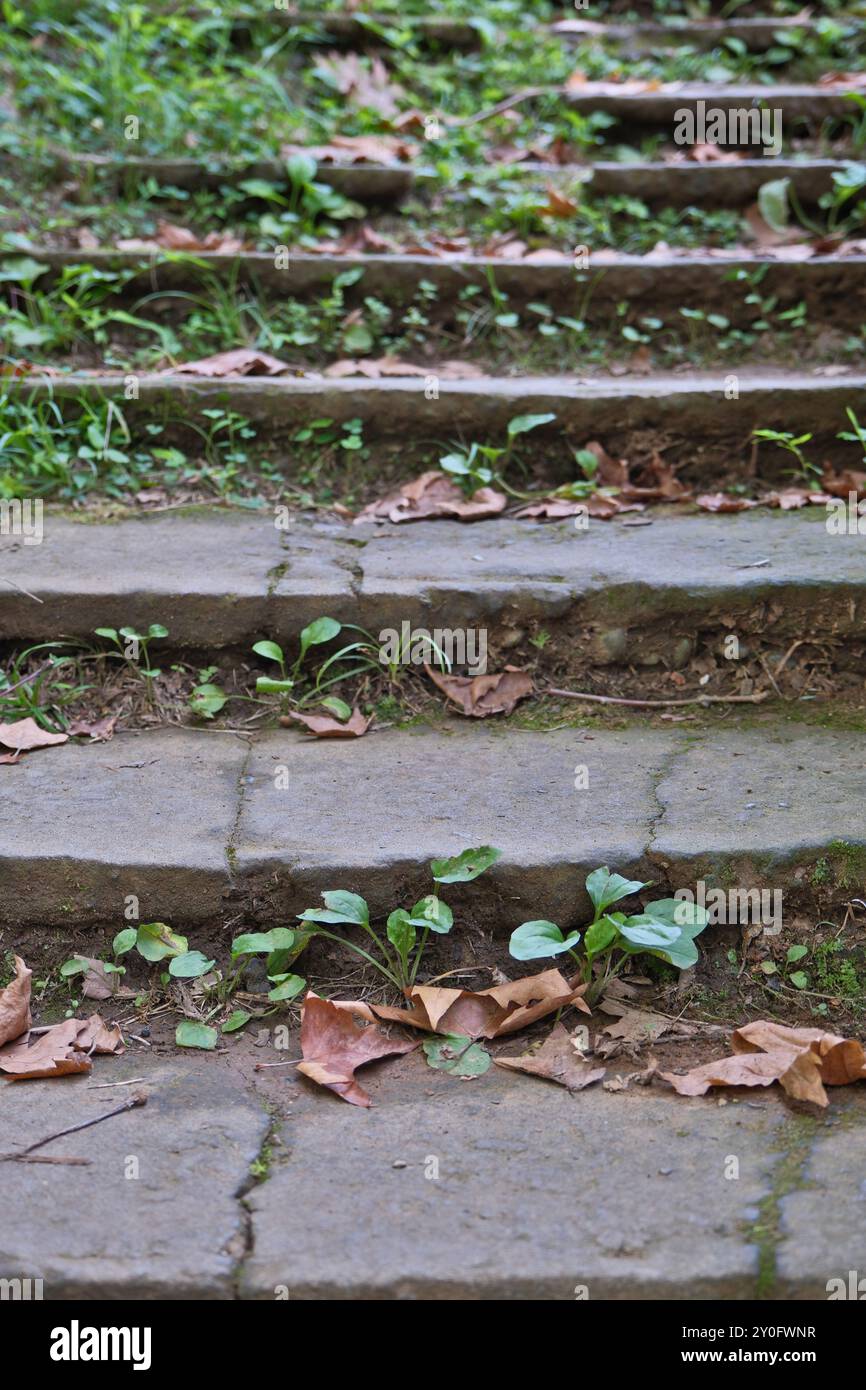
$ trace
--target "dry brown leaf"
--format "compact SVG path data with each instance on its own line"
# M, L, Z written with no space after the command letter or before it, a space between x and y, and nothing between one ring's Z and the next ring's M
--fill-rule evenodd
M484 376L484 372L474 364L457 361L448 361L427 366L419 366L388 355L381 358L357 360L347 359L337 361L324 369L323 376L337 378L360 376L376 379L382 377L425 377L432 375L442 379L476 379Z
M364 135L360 136L335 136L325 145L311 146L289 144L282 147L281 154L284 159L298 153L307 154L321 163L362 163L385 164L409 161L415 157L418 147L416 143L403 138L381 135Z
M134 995L136 991L121 985L122 976L115 972L106 971L105 962L97 958L89 958L80 956L75 958L82 961L88 966L83 975L83 997L99 1000L118 996L127 997Z
M547 203L541 210L543 214L559 218L569 218L577 212L579 206L572 199L562 194L552 183L548 182L545 186L547 197Z
M503 673L472 676L458 676L436 671L425 662L425 670L428 676L452 703L456 704L466 716L482 718L501 713L510 714L518 702L532 693L533 686L531 677L526 673L508 665Z
M13 723L0 723L0 744L15 751L30 750L65 743L69 736L65 733L55 734L42 729L32 717L26 717Z
M702 163L735 163L745 158L745 152L724 149L718 145L697 143L689 147L687 154L688 158L695 162Z
M396 523L445 517L468 521L481 519L499 514L508 505L506 496L488 487L482 487L468 500L459 487L443 473L437 470L430 470L381 499L365 507L356 520L386 519Z
M695 498L696 505L703 510L725 513L736 512L752 508L758 505L756 501L720 492L710 494L701 494Z
M637 482L628 481L620 488L620 497L630 500L684 501L691 499L692 492L680 482L673 467L656 452L650 461L640 468Z
M30 1033L0 1048L0 1070L14 1080L57 1077L62 1075L86 1072L91 1069L91 1053L120 1053L124 1050L122 1036L116 1024L107 1024L96 1014L87 1020L71 1019L50 1027L30 1044Z
M30 1005L32 972L20 956L14 955L13 960L16 973L14 978L0 993L0 1045L16 1039L29 1030L32 1024Z
M389 1038L374 1024L364 1027L357 1025L348 1011L311 993L306 996L303 1010L301 1032L301 1047L304 1059L297 1069L318 1084L330 1089L349 1103L366 1107L371 1105L370 1098L355 1079L354 1073L361 1066L389 1055L404 1054L419 1046L415 1040L401 1038Z
M287 726L294 722L301 722L316 738L358 738L366 733L373 719L373 715L365 717L357 706L353 710L350 718L346 721L341 721L329 715L302 714L298 712L292 712L280 718L280 723Z
M696 1068L681 1077L671 1073L660 1073L681 1095L703 1095L711 1086L768 1085L777 1081L792 1098L824 1106L829 1104L824 1085L842 1085L866 1078L866 1056L859 1042L812 1028L795 1028L769 1021L758 1020L735 1030L731 1039L734 1056Z
M92 742L103 741L109 741L113 736L119 716L115 715L110 715L94 721L83 719L76 719L71 722L67 731L70 737L77 737L88 736Z
M520 1071L546 1078L565 1086L571 1091L576 1091L604 1078L606 1069L594 1065L577 1051L574 1040L564 1025L560 1023L555 1026L539 1050L514 1057L498 1057L493 1060L503 1068Z
M653 1041L669 1032L681 1032L684 1036L693 1033L694 1029L678 1026L674 1021L663 1016L643 1009L632 1009L615 1000L605 998L599 1006L602 1012L618 1016L615 1022L607 1024L603 1030L610 1037L631 1044L642 1044Z
M180 363L167 370L163 375L188 374L208 377L245 376L274 376L292 370L290 365L264 352L246 349L232 349L203 359Z
M866 496L866 472L848 469L839 474L825 468L821 481L823 491L835 497L847 500L850 493L856 493L858 500Z
M147 239L132 238L118 240L115 244L118 250L134 252L140 251L149 252L167 249L189 252L205 251L217 254L238 254L247 247L243 240L226 231L216 231L209 233L202 239L189 229L160 220L155 238Z
M318 61L318 69L329 72L338 91L356 107L370 109L387 118L399 116L399 108L397 99L402 93L402 88L392 82L388 69L380 58L375 56L363 58L355 52L343 53L333 51Z
M479 992L430 986L414 986L406 992L410 1007L406 1009L348 1001L333 1001L335 1006L372 1021L379 1020L401 1023L427 1031L476 1038L492 1038L516 1031L559 1009L572 1005L585 1013L591 1012L582 997L587 987L583 984L573 987L557 970L553 969L535 975L491 987Z

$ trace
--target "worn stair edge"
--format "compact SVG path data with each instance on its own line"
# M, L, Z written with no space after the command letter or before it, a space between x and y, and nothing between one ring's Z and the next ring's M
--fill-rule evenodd
M96 627L159 622L169 628L171 647L205 652L250 644L263 635L290 642L312 618L325 614L378 631L412 625L485 629L491 657L508 660L507 633L543 625L573 670L588 659L601 664L682 665L700 634L714 638L734 619L742 636L788 640L810 633L828 640L862 631L866 585L861 536L829 534L823 507L796 512L751 511L732 516L653 512L650 527L592 520L584 532L570 522L542 523L503 518L471 524L441 521L375 527L297 518L280 530L274 512L167 514L86 525L46 512L42 543L7 542L0 554L3 599L0 608L0 638L17 642L66 636L89 640Z
M781 112L783 122L805 121L815 123L852 114L857 109L845 87L831 88L808 84L777 83L765 85L761 84L672 83L644 91L616 91L616 84L588 82L563 93L562 99L573 109L586 114L599 111L615 116L627 123L659 125L674 121L682 109L695 110L701 102L709 109L740 110L763 106L769 110Z
M735 407L731 397L731 376L667 375L643 378L485 377L453 380L438 376L435 362L424 366L425 375L372 379L362 376L327 378L313 372L307 377L211 377L180 373L70 373L62 376L24 375L10 379L3 387L8 394L32 401L74 402L81 399L113 399L128 421L153 414L188 418L213 406L235 409L266 431L323 417L341 422L358 417L364 421L365 435L425 437L428 431L467 431L478 437L485 431L502 431L514 414L555 413L555 422L538 430L532 440L540 445L565 430L623 440L631 430L649 427L674 431L694 454L705 453L712 434L718 434L720 451L730 459L730 440L747 441L753 428L793 429L832 439L845 423L845 408L856 404L866 390L866 374L853 372L833 377L791 372L737 373ZM288 477L292 474L294 461L288 448L283 466ZM138 397L129 399L130 382L134 382Z
M697 19L672 15L664 22L644 20L629 24L614 20L596 21L573 19L554 21L550 26L550 33L570 43L578 44L588 40L612 43L636 54L657 53L667 45L687 44L701 49L714 47L726 39L734 38L744 43L752 51L760 51L775 45L775 33L795 35L800 33L811 34L819 32L819 17L812 13L801 17L764 15L752 17L742 17L735 14L723 19ZM860 16L834 12L832 18L841 25L857 26L862 23Z
M243 911L262 920L290 922L325 890L342 887L364 894L376 915L429 890L429 860L484 842L503 850L501 861L474 883L448 889L459 918L490 929L500 939L526 918L546 917L566 925L587 919L586 874L601 863L648 882L662 897L703 877L710 886L781 889L784 914L802 906L816 862L844 841L858 887L866 872L866 834L861 817L866 775L852 754L849 734L803 728L720 731L594 730L590 741L580 729L541 732L456 723L446 730L385 730L356 741L323 744L283 729L246 740L234 735L180 730L120 733L107 746L56 746L2 770L6 830L0 848L0 924L25 930L34 925L77 929L120 921L130 893L137 895L142 916L179 924L215 923ZM575 767L587 767L589 790L575 791ZM819 816L814 815L816 782L828 785ZM707 797L707 778L719 780L722 794Z
M749 287L735 280L762 272L761 293L777 295L780 309L804 300L816 321L860 325L866 305L866 255L815 256L803 261L785 261L767 255L735 256L703 254L634 256L601 252L588 255L586 268L577 270L571 258L553 253L544 263L458 255L447 259L433 256L372 254L367 256L290 254L285 265L272 254L250 252L237 257L200 251L190 258L164 255L145 256L114 251L54 251L32 246L27 251L55 273L68 266L83 265L134 272L127 291L174 289L200 283L203 269L227 279L236 276L266 292L299 297L328 285L341 273L361 267L365 274L346 296L377 294L389 301L412 297L422 279L432 283L448 303L470 284L489 289L491 276L500 291L518 301L553 296L560 312L572 307L589 319L625 299L635 308L693 305L723 309L734 322L738 315L748 322L744 300Z
M288 183L286 161L274 159L223 161L217 155L211 160L177 157L135 156L68 151L54 148L48 156L50 162L67 171L85 174L89 171L103 172L118 180L155 178L162 183L183 188L217 188L227 182L258 178L281 185ZM405 196L415 184L433 178L433 171L426 166L415 164L328 163L319 161L316 172L317 181L328 185L345 196L375 202L395 201Z
M509 167L509 183L516 171L520 178L569 182L578 178L591 193L603 196L626 193L650 202L688 205L696 201L740 206L753 201L762 185L773 179L790 178L801 200L811 205L832 186L833 174L845 168L845 160L772 157L723 162L670 164L648 161L626 163L601 160L572 165L547 165L528 160ZM266 160L225 163L182 157L101 155L58 151L51 157L63 169L105 171L116 179L155 178L162 183L182 188L215 187L253 177L265 179L278 185L288 182L285 161ZM438 176L425 165L322 164L318 165L316 178L350 197L378 201L399 200L413 187L436 186Z

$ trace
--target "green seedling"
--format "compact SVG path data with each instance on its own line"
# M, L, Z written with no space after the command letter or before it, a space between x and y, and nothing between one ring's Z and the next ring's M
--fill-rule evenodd
M471 497L481 488L494 482L515 497L526 500L526 494L518 493L504 482L502 474L510 458L517 439L532 430L555 420L556 416L552 413L529 414L512 418L507 427L506 445L498 448L482 445L475 442L439 458L439 466L457 482L467 497Z
M602 866L587 877L586 886L595 910L594 918L583 931L573 929L566 936L555 923L544 919L525 922L511 935L509 950L512 956L520 961L551 958L564 953L570 954L579 966L581 980L587 985L586 998L591 1005L602 996L610 983L635 955L646 954L653 955L682 970L694 965L699 958L694 939L707 925L708 917L706 910L692 903L671 898L650 902L641 913L630 915L608 911L615 903L648 887L648 883L628 880ZM575 949L583 941L580 953Z
M489 845L464 851L454 858L434 861L429 865L435 890L423 897L410 908L397 908L388 915L384 936L371 925L368 903L361 897L344 889L322 893L324 907L308 909L298 916L309 932L339 942L361 957L403 994L415 983L430 933L445 935L451 931L454 919L450 908L441 898L441 885L472 881L489 868L500 858L501 852ZM374 954L344 937L327 930L332 925L356 926L362 929L372 942Z
M145 680L149 701L153 699L153 682L161 673L161 668L151 668L149 653L149 645L152 640L165 638L169 635L168 630L163 624L152 623L145 634L140 633L131 627L124 627L118 630L111 628L100 628L95 630L95 634L112 642L120 654L141 676Z
M797 461L798 468L791 473L792 477L801 479L810 484L821 476L821 469L807 459L802 447L814 438L811 432L796 436L791 432L768 429L756 429L751 432L753 438L761 442L773 443L792 455Z

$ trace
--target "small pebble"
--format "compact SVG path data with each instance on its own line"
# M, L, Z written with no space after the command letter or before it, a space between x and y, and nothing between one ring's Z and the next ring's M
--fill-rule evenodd
M396 1169L403 1169L408 1166L406 1162L399 1159L392 1162L392 1167Z

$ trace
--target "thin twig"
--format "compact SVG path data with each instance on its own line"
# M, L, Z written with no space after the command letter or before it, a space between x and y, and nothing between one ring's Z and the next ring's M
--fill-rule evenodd
M761 692L750 695L729 695L725 696L707 695L700 695L683 699L651 700L614 697L549 687L539 693L555 697L575 699L605 704L652 708L695 705L741 703L758 704L769 698L769 692Z
M0 699L4 699L9 695L20 687L34 680L51 667L52 662L48 661L42 665L33 672L21 678L12 685L4 688L0 689Z
M484 121L509 110L525 101L541 95L555 94L559 89L548 87L529 87L501 101L494 106L469 117L446 119L444 123L451 128L461 128Z
M0 1153L0 1161L16 1161L25 1163L79 1166L88 1166L92 1163L90 1159L83 1158L33 1155L26 1153Z
M90 1127L136 1107L146 1105L148 1095L144 1092L136 1092L122 1104L111 1111L50 1135L21 1150L15 1157L23 1157L31 1154L36 1150L57 1139Z
M19 585L14 581L6 576L0 576L5 581L21 593L39 603L43 604L44 600L40 598L26 589Z
M134 1078L124 1081L118 1081L111 1083L101 1083L87 1086L83 1089L104 1089L131 1085L145 1080L145 1078Z

